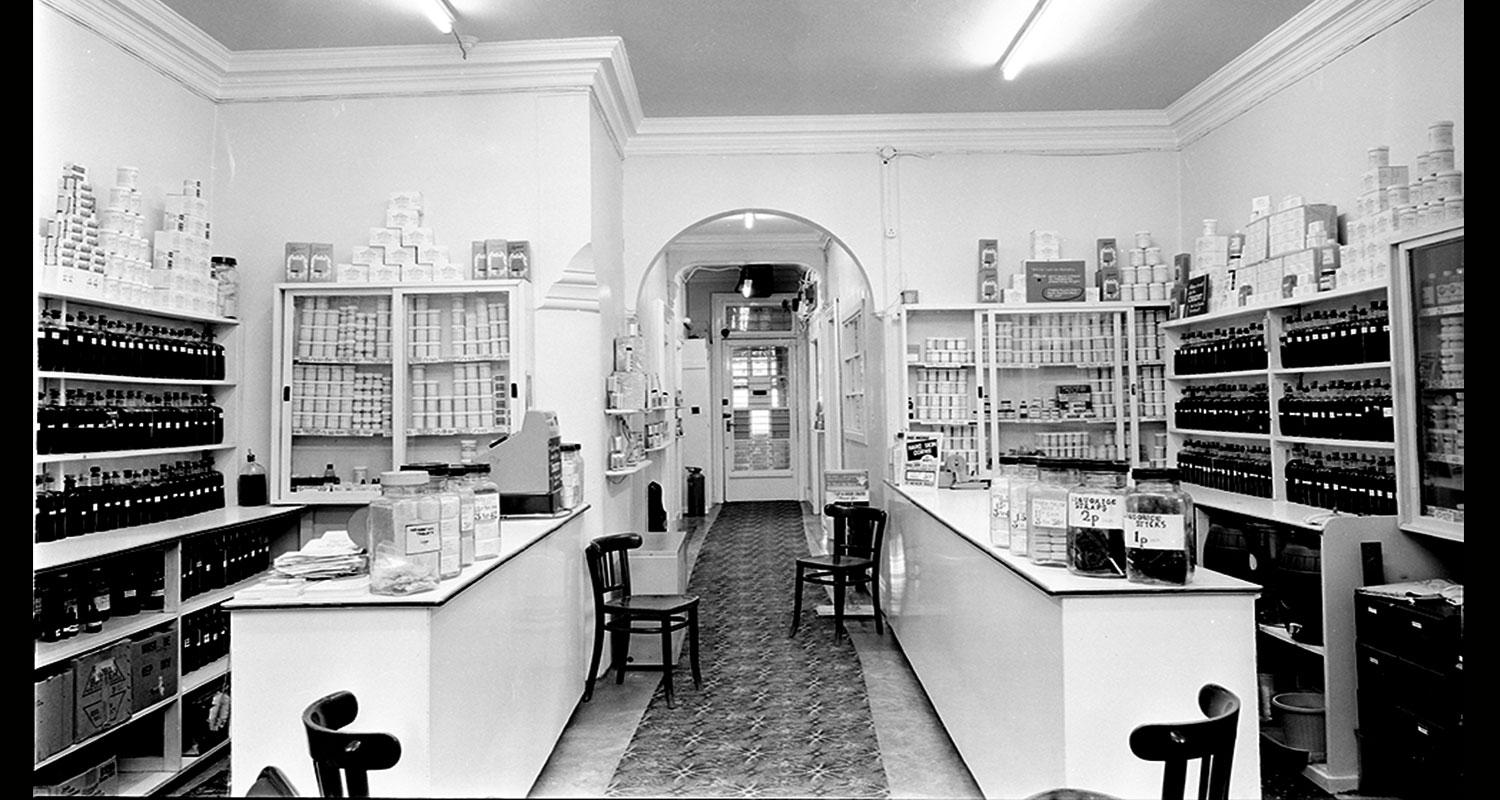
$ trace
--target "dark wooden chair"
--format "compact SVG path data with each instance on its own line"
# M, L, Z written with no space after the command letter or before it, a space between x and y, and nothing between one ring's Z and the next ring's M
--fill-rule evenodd
M832 587L836 641L844 634L844 601L845 589L852 586L867 586L871 597L876 633L883 635L883 615L879 593L879 563L887 519L885 510L867 506L834 503L826 505L824 511L834 522L833 550L828 554L799 557L795 563L794 606L790 635L796 635L801 619L803 584L812 584Z
M592 654L582 701L590 700L601 657L604 632L611 633L612 665L617 674L616 684L623 683L625 670L661 670L664 692L669 708L674 705L673 681L672 634L686 628L692 675L695 687L701 686L698 647L698 596L686 594L658 595L634 594L631 589L628 551L641 547L642 537L636 533L619 533L597 537L585 549L594 600L595 624ZM629 643L632 634L660 635L662 665L629 663Z
M398 763L401 753L400 743L395 736L383 733L354 733L342 729L353 722L358 712L358 701L350 691L338 691L316 700L303 711L303 719L320 795L327 797L369 797L368 772L389 769Z
M1206 718L1184 722L1142 724L1132 731L1128 740L1132 752L1143 760L1164 762L1161 800L1183 800L1185 790L1187 762L1200 759L1197 800L1229 800L1229 784L1241 702L1235 694L1221 686L1209 683L1199 690L1198 706ZM1027 800L1115 800L1111 796L1088 790L1063 788L1051 790L1033 796Z

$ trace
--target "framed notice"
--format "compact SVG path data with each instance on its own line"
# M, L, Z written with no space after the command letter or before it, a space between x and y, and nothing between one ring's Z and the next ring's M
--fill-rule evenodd
M1029 260L1024 262L1026 281L1026 301L1030 303L1083 301L1085 297L1085 263L1081 260L1067 260L1045 261Z
M869 470L859 469L824 471L825 504L836 503L868 503L870 498Z
M1207 313L1211 287L1209 275L1199 275L1189 279L1187 284L1182 316L1186 317L1199 315Z
M938 433L919 433L907 432L901 446L903 454L901 480L904 485L937 487L941 463L941 443L942 435Z

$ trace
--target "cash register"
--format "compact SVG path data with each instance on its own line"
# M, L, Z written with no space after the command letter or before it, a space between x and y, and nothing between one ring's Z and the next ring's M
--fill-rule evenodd
M490 476L499 489L501 514L507 516L537 514L556 514L564 510L562 490L561 443L559 427L555 412L529 409L525 414L521 428L518 432L503 436L490 443L486 458L491 466Z

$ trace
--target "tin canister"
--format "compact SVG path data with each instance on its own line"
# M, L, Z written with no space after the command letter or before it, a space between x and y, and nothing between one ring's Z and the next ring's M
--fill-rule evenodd
M1440 120L1430 124L1428 128L1428 147L1434 150L1453 149L1454 145L1453 131L1454 123L1450 120Z
M1367 168L1373 168L1385 167L1389 166L1389 146L1378 146L1369 148L1367 152Z

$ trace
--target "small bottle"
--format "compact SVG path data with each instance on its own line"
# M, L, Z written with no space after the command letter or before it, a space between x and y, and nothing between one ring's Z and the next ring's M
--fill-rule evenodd
M259 506L268 504L268 492L267 473L265 467L257 462L253 452L247 452L247 460L238 478L238 497L240 506Z
M1027 555L1033 563L1045 566L1065 566L1067 562L1068 498L1070 489L1077 483L1077 462L1070 459L1044 458L1038 460L1038 480L1027 489L1028 512Z
M1008 550L1010 546L1010 481L1019 473L1019 457L1012 455L999 455L997 459L996 475L992 476L990 488L990 539L992 546Z
M458 495L459 505L459 556L460 568L467 567L475 561L475 492L469 464L453 464L448 466L447 487Z
M1029 507L1027 502L1028 490L1038 478L1037 457L1033 455L1023 455L1018 457L1017 473L1010 480L1009 506L1010 522L1010 539L1009 550L1012 555L1026 556L1028 552Z
M332 463L327 463L323 475L323 483L326 485L337 485L341 482Z
M500 502L498 486L489 477L490 467L488 463L480 462L470 467L474 480L475 507L474 511L475 551L475 559L481 560L499 557L501 547Z

